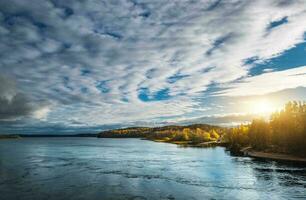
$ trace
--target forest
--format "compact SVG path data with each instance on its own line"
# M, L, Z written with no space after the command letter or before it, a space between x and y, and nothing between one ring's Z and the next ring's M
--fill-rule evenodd
M268 121L263 119L254 119L250 124L246 125L242 125L229 129L225 135L225 139L229 144L229 148L233 151L237 151L244 147L250 146L255 150L282 153L286 153L298 155L302 156L306 156L306 102L299 102L293 101L287 103L284 108L280 111L273 113Z
M135 127L106 131L101 132L97 137L104 138L145 138L150 140L167 142L176 143L180 143L197 144L205 142L216 141L225 133L226 128L204 124L192 124L194 125L182 126L174 126L176 125L169 126L149 128L150 127Z

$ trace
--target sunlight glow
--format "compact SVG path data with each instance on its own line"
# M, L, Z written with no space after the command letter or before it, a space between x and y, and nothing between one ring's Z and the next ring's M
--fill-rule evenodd
M268 114L273 112L277 110L277 109L273 103L266 99L263 99L259 100L252 102L250 106L251 106L251 109L252 113L261 114Z

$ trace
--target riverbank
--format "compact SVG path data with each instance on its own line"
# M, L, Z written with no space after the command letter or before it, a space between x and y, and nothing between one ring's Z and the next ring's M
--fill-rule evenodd
M22 138L18 135L0 135L0 140L3 139L19 139Z
M145 139L143 140L148 140L156 142L161 142L173 144L178 145L182 147L191 147L204 148L215 147L219 146L222 147L226 147L227 145L227 143L223 142L213 141L198 143L194 143L190 141L175 141L160 139Z
M301 163L306 164L306 158L293 155L287 154L283 154L279 153L269 152L255 151L249 147L245 148L240 151L246 156L252 157L258 159L265 159L278 161L285 162L290 162Z
M285 154L270 152L254 151L251 147L247 147L240 150L241 154L240 155L254 158L258 159L273 160L283 162L288 162L306 164L306 158L288 154ZM227 147L228 143L215 141L206 142L195 144L189 141L172 141L160 139L155 139L157 140L150 140L156 142L161 142L179 145L179 146L184 147L190 147L203 148L216 147L220 146L221 147Z

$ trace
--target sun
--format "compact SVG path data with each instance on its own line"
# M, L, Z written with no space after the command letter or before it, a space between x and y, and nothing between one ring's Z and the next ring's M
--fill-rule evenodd
M264 114L273 113L271 112L275 111L274 105L268 100L266 99L260 99L262 100L257 100L253 102L252 101L251 108L252 112L258 114Z

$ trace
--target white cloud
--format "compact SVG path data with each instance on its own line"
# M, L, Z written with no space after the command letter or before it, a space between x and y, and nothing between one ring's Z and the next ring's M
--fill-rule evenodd
M264 73L263 74L251 77L247 77L238 82L226 85L226 86L231 88L221 91L219 95L234 96L241 96L260 95L265 94L290 88L302 87L306 87L306 65L301 67L281 71Z
M17 0L0 2L0 71L16 78L20 90L28 95L32 102L48 102L53 105L50 111L46 107L33 116L44 118L51 122L67 120L73 116L82 123L95 124L122 122L162 117L173 117L177 115L185 115L199 109L199 97L213 84L218 85L227 84L245 76L244 82L231 84L233 88L222 91L223 95L238 94L264 93L303 85L304 75L290 76L290 72L272 72L254 77L246 77L252 65L245 65L244 60L255 56L261 61L280 55L286 50L293 47L304 40L306 13L306 2L302 0L286 2L277 0L239 1L222 1L218 4L211 0L180 1L182 0L164 1L140 1L119 0L115 2L105 1L80 1L70 0L57 2L34 0L30 4ZM168 89L172 99L163 101L142 102L138 97L141 88L148 88L151 95L163 89ZM287 16L288 22L269 30L267 28L271 22L279 20ZM169 83L169 78L179 74L184 77ZM269 76L270 87L260 82ZM98 86L101 82L108 92L103 92ZM288 83L280 83L284 78ZM253 92L248 91L251 87Z
M51 111L49 107L47 106L45 107L39 108L39 109L34 111L33 113L33 117L40 120L46 120L48 113Z

